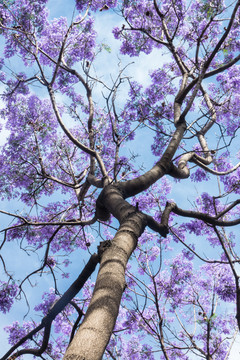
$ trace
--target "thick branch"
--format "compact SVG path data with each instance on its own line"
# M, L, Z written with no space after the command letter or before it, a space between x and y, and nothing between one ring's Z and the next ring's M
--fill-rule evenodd
M235 171L240 166L240 162L235 165L235 166L228 170L224 171L218 171L210 168L205 165L200 161L199 162L197 157L195 158L193 158L192 161L196 164L201 167L208 172L212 174L221 176L222 175L227 175Z
M206 223L216 226L222 226L227 227L236 225L240 224L240 218L235 220L229 221L219 220L219 215L215 217L211 216L207 214L189 210L184 210L180 208L174 203L167 203L165 208L170 210L169 211L181 216L186 217L188 217L198 219L203 221ZM233 206L229 206L229 208L225 209L224 214L226 214L232 207Z
M90 258L88 262L79 276L69 288L50 310L46 316L42 320L41 324L39 325L14 345L0 360L6 360L11 354L15 350L20 346L27 340L31 340L34 335L42 329L45 328L44 337L45 339L49 338L48 333L50 330L51 324L54 319L77 294L81 289L84 285L87 280L93 273L99 261L99 257L97 254L93 254ZM16 358L21 355L29 353L37 355L37 353L42 353L46 348L46 347L42 351L42 346L39 350L33 349L29 349L17 351L12 357ZM46 343L43 341L44 345Z
M163 223L159 223L153 219L154 218L150 216L145 214L147 221L147 226L152 230L159 233L161 236L166 237L169 231L167 226L164 224Z
M134 179L124 182L118 184L123 194L124 198L127 198L135 195L147 189L163 176L168 173L171 167L171 161L182 139L184 132L186 128L185 122L181 122L177 127L163 155L153 168L144 174Z

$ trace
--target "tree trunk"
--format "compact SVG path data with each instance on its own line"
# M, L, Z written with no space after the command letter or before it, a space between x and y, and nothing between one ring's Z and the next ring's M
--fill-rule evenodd
M137 240L144 230L146 224L146 220L144 215L136 211L136 209L122 199L122 204L124 208L124 212L127 216L121 225L112 242L108 242L109 246L104 250L101 258L100 267L95 286L92 298L85 316L84 320L66 352L63 360L101 360L108 343L114 327L118 313L122 295L125 288L125 269L129 258L137 245ZM128 204L128 210L126 205Z

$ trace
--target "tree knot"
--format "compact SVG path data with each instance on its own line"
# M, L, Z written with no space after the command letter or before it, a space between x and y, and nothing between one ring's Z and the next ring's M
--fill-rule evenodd
M111 240L107 240L100 242L100 244L97 248L98 250L98 254L100 261L105 250L109 248L112 244Z

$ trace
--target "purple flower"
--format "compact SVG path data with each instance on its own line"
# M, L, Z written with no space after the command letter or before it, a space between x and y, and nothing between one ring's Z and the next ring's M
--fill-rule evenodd
M0 312L1 310L4 314L5 313L9 312L13 304L15 298L19 290L17 285L13 283L8 283L1 281L0 282Z

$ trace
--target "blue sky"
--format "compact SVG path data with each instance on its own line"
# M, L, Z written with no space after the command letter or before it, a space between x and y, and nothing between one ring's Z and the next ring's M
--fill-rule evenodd
M99 41L109 44L111 48L111 54L105 51L99 57L96 64L96 72L99 76L104 73L106 76L106 81L111 81L110 72L114 78L118 73L118 61L120 43L114 39L110 29L115 26L122 23L121 19L111 11L96 13L96 29L99 35ZM150 70L160 66L163 61L167 61L169 55L162 55L159 51L155 50L149 55L142 54L139 58L121 57L122 64L126 64L134 61L134 64L128 67L126 73L145 86L149 85L149 79L148 74ZM197 184L194 188L191 184L192 192L189 192L189 182L187 179L178 186L174 186L174 189L171 195L174 199L181 199L181 206L185 206L186 209L190 207L190 203L196 198L196 192L201 193L206 188L206 184ZM38 258L34 255L35 259L25 254L21 255L21 258L15 256L17 253L17 246L11 243L11 247L4 249L5 255L10 258L12 263L11 268L12 271L18 271L19 266L24 273L28 267L33 267L38 264ZM74 6L74 0L68 1L66 7L66 1L60 0L49 0L50 17L67 16L71 18ZM148 137L144 133L144 143L146 146L142 147L142 133L140 133L133 144L131 144L131 150L142 154L141 160L145 165L146 168L150 168L156 159L146 149L148 146ZM20 322L22 317L26 312L26 306L18 303L7 316L0 314L0 320L1 328L18 319ZM30 288L27 292L30 303L36 304L40 302L40 297L41 291L36 292ZM17 201L10 203L5 202L1 204L0 208L12 212L17 208ZM38 285L38 289L42 288L48 290L49 286L52 286L50 279L43 277ZM6 333L0 330L1 346L1 352L8 349L6 338ZM74 280L77 275L78 270L78 264L74 262L70 270L72 274L70 280ZM230 360L236 360L239 353L239 345L235 345L232 350ZM3 227L8 226L10 219L2 215L0 218ZM120 101L125 101L127 89L122 88L120 95ZM63 291L70 285L70 281L63 281L59 289ZM0 143L4 142L6 135L4 132L0 138ZM79 257L78 251L74 257L75 261ZM213 185L208 184L207 186L212 186L216 188L216 181ZM26 360L31 358L31 356L26 356ZM21 271L17 276L21 278ZM106 66L108 70L106 74Z

